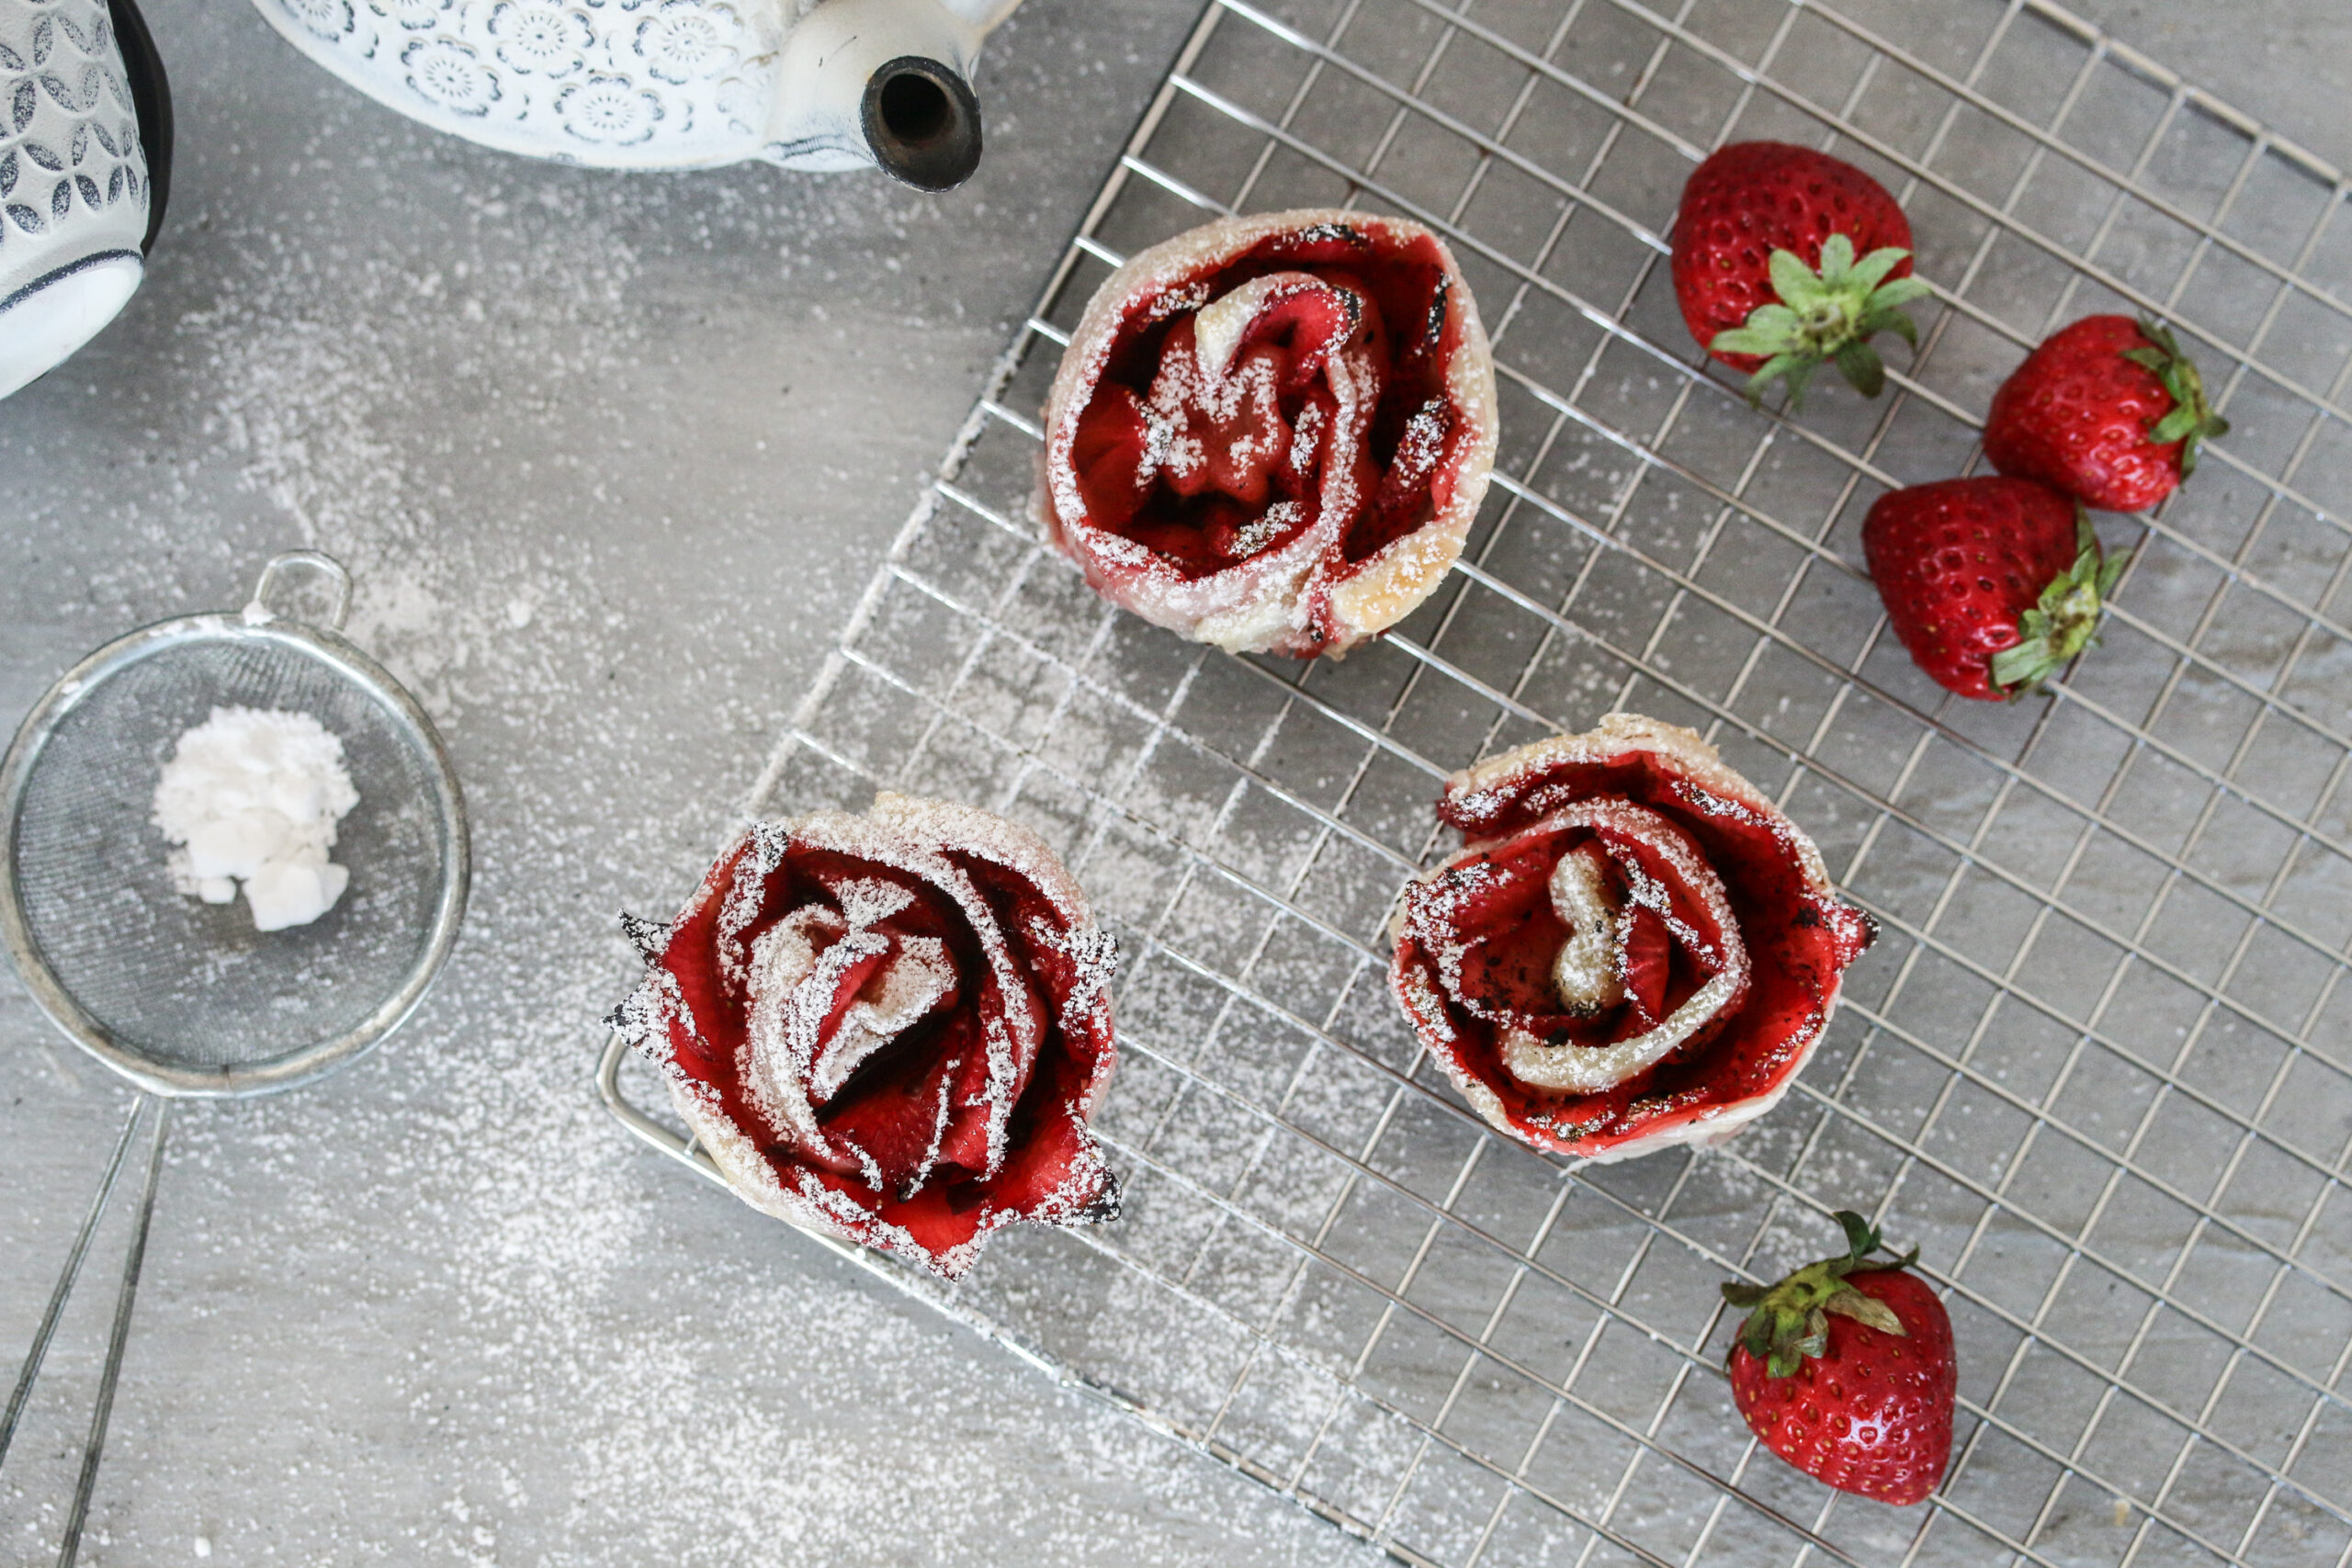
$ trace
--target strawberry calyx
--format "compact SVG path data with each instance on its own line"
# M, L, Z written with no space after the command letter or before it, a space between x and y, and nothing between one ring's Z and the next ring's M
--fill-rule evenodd
M2174 400L2174 407L2147 431L2147 440L2158 446L2182 442L2179 462L2182 478L2193 474L2201 443L2228 434L2230 423L2213 411L2206 396L2201 375L2192 359L2182 352L2168 327L2151 317L2142 316L2138 324L2148 344L2124 352L2122 357L2154 372Z
M1857 1213L1840 1210L1834 1215L1848 1237L1849 1252L1804 1266L1769 1288L1729 1280L1720 1288L1731 1306L1750 1309L1737 1340L1774 1378L1794 1375L1804 1358L1824 1356L1827 1347L1827 1315L1835 1313L1898 1337L1907 1337L1907 1331L1891 1306L1847 1282L1856 1272L1905 1269L1917 1260L1917 1247L1890 1260L1872 1260L1871 1255L1884 1248L1880 1232Z
M1888 281L1887 275L1912 254L1903 247L1882 247L1857 260L1851 238L1837 232L1822 243L1818 272L1792 251L1775 249L1769 258L1770 276L1780 302L1758 306L1740 327L1717 333L1709 344L1710 352L1752 355L1764 360L1745 386L1749 403L1757 406L1774 381L1785 378L1791 411L1799 409L1811 378L1823 363L1834 363L1842 376L1864 397L1876 397L1884 387L1883 360L1867 341L1881 331L1894 331L1917 350L1917 327L1899 307L1931 292L1925 282L1912 276Z
M2038 690L2048 678L2094 642L2108 598L2128 562L2128 556L2106 558L2085 509L2076 504L2078 555L2069 568L2042 589L2036 604L2023 613L2018 621L2018 642L1995 654L1990 662L1990 683L2007 697L2015 698Z

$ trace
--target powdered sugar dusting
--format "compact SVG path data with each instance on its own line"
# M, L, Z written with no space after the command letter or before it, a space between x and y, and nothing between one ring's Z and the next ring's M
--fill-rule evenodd
M1574 1015L1588 1016L1619 1005L1624 998L1624 978L1619 951L1619 907L1609 887L1598 855L1583 845L1561 856L1550 878L1549 889L1554 910L1569 931L1553 967L1553 986L1562 1006Z
M1779 1004L1758 1047L1770 1075L1728 1094L1722 1072L1712 1066L1679 1084L1637 1085L1645 1122L1627 1134L1605 1096L1661 1064L1702 1031L1741 1031L1752 988L1748 947L1723 879L1684 829L1635 800L1607 793L1610 768L1648 751L1666 781L1635 789L1679 810L1767 829L1803 874L1794 890L1771 882L1743 884L1767 918L1844 928L1860 922L1831 893L1809 840L1692 732L1634 715L1609 714L1593 732L1534 741L1453 775L1439 813L1472 838L1462 852L1413 885L1393 923L1392 989L1421 1037L1483 1116L1506 1133L1583 1156L1616 1161L1679 1144L1716 1144L1776 1104L1824 1033L1843 968L1867 939L1858 929L1849 952L1804 976L1819 1006ZM1505 861L1544 850L1545 840L1582 828L1593 830L1592 845L1562 844L1546 875L1548 897L1567 937L1548 967L1556 1002L1524 1012L1525 1001L1492 999L1468 981L1472 953L1500 930L1487 900L1506 886ZM1635 1009L1632 933L1636 919L1651 919L1704 977L1667 1017L1657 1018L1671 976L1657 958L1645 961L1654 988L1632 1017L1646 1029L1618 1039L1582 1043L1549 1005L1575 1020L1612 992ZM1625 885L1623 909L1591 867L1574 863L1598 849ZM1598 974L1604 931L1616 971L1604 986ZM1536 1092L1514 1105L1504 1098L1517 1088ZM1455 1010L1477 1022L1457 1028Z
M1337 655L1395 623L1432 592L1457 557L1485 492L1498 435L1490 355L1468 290L1442 245L1417 224L1334 209L1217 220L1137 254L1098 288L1063 356L1046 406L1046 445L1032 509L1046 536L1080 564L1097 591L1149 621L1228 650ZM1421 475L1435 513L1357 561L1345 558L1348 530L1374 502L1364 484L1379 472L1365 453L1382 375L1359 339L1367 307L1354 290L1307 270L1273 271L1215 293L1216 271L1269 237L1357 239L1371 233L1396 243L1428 241L1445 265L1434 306L1441 326L1450 311L1455 323L1443 375L1445 416L1412 416L1388 472ZM1124 331L1194 311L1170 333L1145 400L1116 418L1143 421L1137 495L1148 496L1159 475L1188 497L1227 472L1261 473L1275 463L1317 477L1312 517L1289 501L1270 504L1250 488L1249 523L1211 542L1233 565L1192 571L1090 512L1076 460L1080 430ZM1332 344L1309 350L1302 360L1328 389L1331 410L1309 401L1289 424L1276 404L1270 350L1245 346L1250 328L1268 311L1310 295L1323 299L1342 331ZM1204 418L1222 434L1215 450L1196 427ZM1124 485L1097 495L1130 496Z
M1673 769L1697 788L1684 791L1686 805L1705 814L1734 815L1769 827L1800 860L1809 880L1826 892L1829 877L1814 840L1767 800L1748 780L1723 762L1718 752L1695 731L1637 714L1613 712L1604 715L1592 731L1539 740L1476 764L1453 775L1445 788L1448 809L1473 818L1482 813L1520 776L1559 763L1600 761L1635 749L1654 751L1669 760Z
M614 1019L670 1080L674 1106L744 1201L795 1224L898 1251L953 1280L970 1269L989 1234L1006 1224L1106 1218L1115 1212L1117 1187L1085 1122L1114 1065L1107 998L1115 948L1087 917L1084 898L1048 845L1034 833L978 808L884 793L866 815L832 811L748 828L659 942L640 942L651 971ZM668 1002L687 994L713 998L715 1035L688 1029ZM890 1052L892 1066L834 1106L864 1065ZM1012 1118L1026 1106L1017 1145Z
M476 152L416 129L306 68L247 69L274 47L251 11L181 6L170 17L174 83L189 99L173 212L141 296L90 352L6 404L0 436L15 503L0 591L6 723L76 657L145 619L242 604L271 552L309 544L348 564L358 585L348 635L416 693L454 750L474 821L475 888L455 955L420 1012L377 1053L328 1081L273 1100L175 1107L145 1271L83 1562L94 1568L218 1564L871 1564L1318 1563L1358 1555L1324 1525L904 1300L628 1139L594 1099L595 1022L633 967L611 915L624 902L670 914L684 897L917 480L935 460L1066 222L985 217L872 180L595 176ZM59 1039L0 965L0 1108L10 1149L4 1304L17 1354L111 1143L126 1091ZM53 1561L112 1305L126 1205L119 1192L0 1483L8 1560ZM1106 109L1123 129L1147 71L1118 50ZM956 276L916 287L915 266L953 243ZM632 1099L661 1104L650 1074L630 1066Z
M1623 800L1596 799L1567 806L1525 831L1531 836L1596 828L1606 830L1600 845L1628 883L1631 904L1658 914L1681 946L1714 972L1674 1013L1648 1030L1611 1044L1548 1043L1512 1025L1501 1032L1502 1067L1521 1082L1542 1089L1589 1094L1617 1086L1656 1064L1746 993L1749 961L1722 881L1683 837L1649 810ZM1488 846L1475 845L1425 879L1411 921L1416 936L1432 953L1447 992L1466 996L1464 967L1472 945L1461 940L1460 911L1498 879L1495 866L1478 858ZM1669 890L1611 840L1636 842L1672 869L1678 888ZM1619 924L1612 919L1604 961L1615 966L1610 988L1622 1001L1626 983L1624 951ZM1687 922L1675 908L1677 891L1699 902L1715 931L1713 938ZM1555 893L1573 932L1585 901ZM1598 1008L1600 985L1588 982L1578 987ZM1577 932L1561 952L1564 963L1586 933ZM1558 864L1569 866L1579 858L1572 851ZM1581 997L1562 997L1573 1011ZM1551 884L1562 886L1556 867Z
M895 796L890 815L879 818L825 812L794 826L793 831L809 842L902 870L947 893L958 905L979 943L1001 1005L983 1012L984 1040L989 1066L980 1095L987 1111L988 1174L994 1174L1004 1159L1007 1124L1019 1093L1026 1086L1044 1027L992 911L967 876L944 854L956 844L950 823L971 831L981 812L937 813L925 809L933 804ZM1002 844L1018 829L1004 823L1001 828L978 829L983 843Z

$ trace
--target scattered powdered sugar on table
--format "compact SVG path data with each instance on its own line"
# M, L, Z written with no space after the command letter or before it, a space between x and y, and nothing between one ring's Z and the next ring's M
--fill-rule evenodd
M0 429L17 505L0 589L0 701L27 705L74 657L144 618L237 604L272 551L309 544L336 556L358 581L346 634L419 698L456 754L472 822L475 879L457 951L414 1019L344 1074L268 1100L177 1105L85 1565L206 1562L1060 1568L1107 1562L1291 1568L1374 1560L1288 1503L1067 1390L630 1140L594 1100L595 1020L627 989L634 965L613 919L620 908L676 908L734 826L733 812L1040 276L1185 17L1119 0L1047 32L1002 95L1005 118L1053 123L1053 177L1008 136L978 211L863 180L808 180L765 169L689 176L608 175L505 159L419 130L315 73L237 73L234 62L277 46L255 15L166 2L216 113L159 269L115 334L136 347L76 360L74 406L42 425L21 397ZM11 1357L21 1348L115 1135L124 1092L0 976L0 1255L40 1260L0 1282ZM122 1241L119 1193L0 1483L0 1562L52 1561L104 1352ZM1072 92L1094 92L1097 146L1065 173ZM660 1105L649 1069L632 1098Z
M340 819L356 807L359 798L344 765L342 741L309 713L216 705L208 720L181 734L155 789L152 819L173 845L166 863L177 892L213 904L228 904L243 891L255 929L267 932L312 922L334 906L348 884L348 869L329 860Z

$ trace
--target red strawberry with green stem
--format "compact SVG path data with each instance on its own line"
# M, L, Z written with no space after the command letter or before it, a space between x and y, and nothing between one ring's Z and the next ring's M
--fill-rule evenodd
M1904 213L1885 189L1858 168L1809 148L1757 141L1724 146L1702 162L1686 183L1672 238L1671 270L1679 305L1690 333L1716 359L1750 374L1747 395L1756 403L1776 379L1785 377L1793 410L1817 367L1830 362L1864 396L1876 396L1884 385L1883 366L1869 341L1879 331L1894 331L1916 347L1916 328L1898 307L1929 291L1911 275L1911 231Z
M1848 1254L1807 1265L1769 1288L1731 1281L1721 1288L1730 1305L1750 1309L1727 1359L1735 1405L1765 1448L1828 1485L1900 1506L1921 1502L1940 1483L1950 1459L1957 1377L1950 1315L1929 1284L1911 1270L1917 1249L1892 1260L1871 1261L1882 1244L1879 1231L1854 1212L1835 1214L1848 1237Z
M2230 425L2211 409L2199 373L2166 327L2150 319L2099 314L2061 328L2034 350L1995 394L1983 436L1986 457L2000 473L2046 483L2099 510L2139 511L2157 504L2194 470L2201 442L2225 434Z
M1894 630L1916 663L1940 685L1963 696L1993 702L2030 693L2093 642L2107 601L2129 558L2106 558L2081 505L2046 486L2019 479L1981 477L1934 482L1888 492L1873 504L1862 527L1862 541L1869 568Z

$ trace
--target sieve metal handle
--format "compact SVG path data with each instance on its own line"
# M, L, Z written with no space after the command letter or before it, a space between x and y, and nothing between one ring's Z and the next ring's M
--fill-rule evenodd
M305 549L280 553L270 559L262 570L252 601L243 613L244 620L254 624L277 617L268 602L281 572L290 567L306 567L331 579L334 598L325 625L329 630L341 631L347 616L354 588L349 571L338 561L322 552Z

